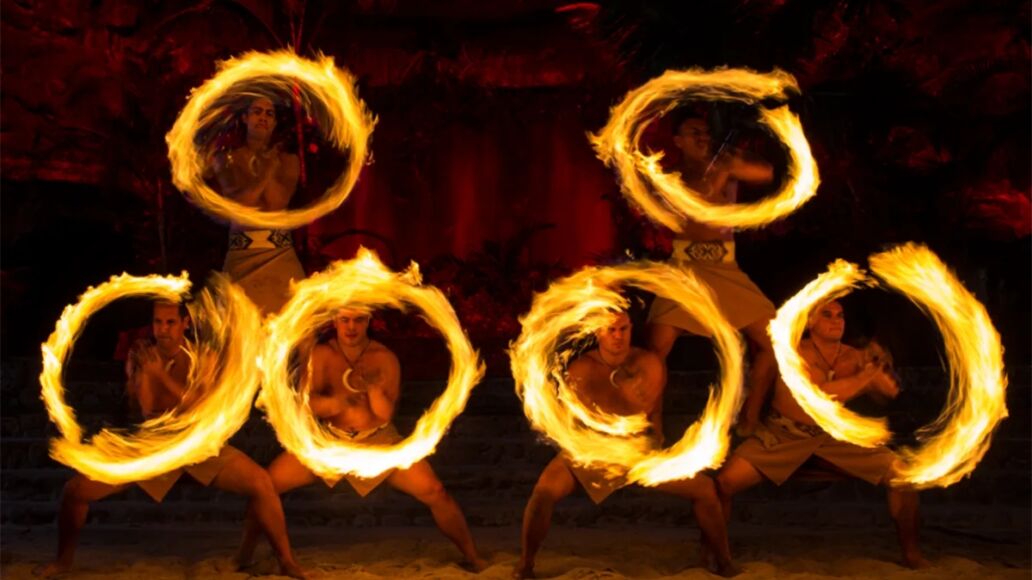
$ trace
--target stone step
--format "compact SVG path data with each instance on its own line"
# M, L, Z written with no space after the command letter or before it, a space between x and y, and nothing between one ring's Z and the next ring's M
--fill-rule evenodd
M505 502L522 501L529 495L541 471L554 454L550 449L542 446L535 456L505 463L505 471L499 471L497 462L474 462L456 463L439 461L437 457L431 457L430 462L447 489L457 497ZM932 505L966 504L1028 506L1031 490L1027 469L979 470L968 479L945 489L931 489L922 492L922 503ZM791 480L783 486L762 485L751 489L743 496L744 501L776 501L802 496L821 501L854 501L881 502L885 490L856 480L823 481ZM4 501L39 500L57 501L63 484L74 473L66 467L53 465L49 467L12 469L4 470L0 486ZM209 502L213 494L222 499L231 495L215 490L207 490L186 477L169 493L166 503ZM349 487L341 486L332 491L318 484L291 492L288 497L298 497L316 501L334 502L352 494ZM106 501L116 502L146 498L134 486L131 491ZM621 493L632 497L650 494L648 490L633 486Z
M290 526L432 526L433 522L428 510L416 501L393 490L384 488L363 499L353 493L333 494L329 500L288 494L284 499L284 508ZM736 498L731 524L827 527L878 525L892 527L884 499L868 501L844 500L829 501L805 496L779 499L775 501L757 499L750 491ZM170 500L158 505L140 494L120 501L111 498L96 502L91 507L89 523L100 525L185 525L241 523L246 506L243 499L198 487L199 500L190 502ZM554 524L587 527L625 524L683 526L695 527L690 502L655 492L620 490L599 507L582 495L570 496L557 505L553 519ZM922 502L921 513L924 525L1028 529L1027 512L1006 505L958 504L939 504ZM501 499L470 497L453 494L472 526L519 526L527 496ZM57 501L23 500L6 500L0 512L0 521L3 525L32 526L52 525L56 516Z

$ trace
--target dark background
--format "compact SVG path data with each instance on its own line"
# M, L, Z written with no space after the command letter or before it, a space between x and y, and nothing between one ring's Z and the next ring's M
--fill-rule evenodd
M762 230L739 233L740 264L778 304L840 257L863 264L870 253L909 239L930 245L984 302L1003 337L1009 364L1028 365L1030 348L1030 58L1028 2L743 0L722 2L618 2L596 3L362 0L357 2L228 0L187 3L65 0L49 2L3 1L0 19L4 71L0 131L2 182L2 356L34 358L59 315L86 287L123 271L138 274L189 271L197 286L223 262L226 227L206 217L171 186L164 137L192 89L214 74L216 61L247 51L294 47L304 56L323 52L357 75L360 95L379 119L371 143L373 158L348 201L337 211L295 234L302 260L311 273L335 258L350 258L360 243L375 248L391 267L418 260L427 280L446 291L475 342L486 349L494 373L506 374L502 347L519 333L517 318L548 281L586 264L615 262L627 256L663 258L670 236L627 209L612 172L594 157L584 133L603 127L610 108L629 90L670 68L744 66L765 71L777 66L796 75L803 93L790 102L806 130L823 178L818 195L797 213ZM898 295L864 290L849 305L853 335L881 335L904 365L938 364L941 340L919 312ZM94 321L76 351L82 357L110 361L118 332L147 322L137 309L115 307ZM298 203L315 198L340 169L337 157L314 141L305 158L307 173ZM431 331L402 317L380 323L395 338L431 336ZM772 143L754 138L752 148L779 165L783 157ZM707 366L689 356L672 365ZM725 120L748 127L747 113ZM654 146L670 145L657 128Z
M164 138L192 89L214 75L216 61L248 51L295 47L302 56L323 52L357 75L359 94L379 119L371 141L372 157L351 197L336 212L295 233L296 246L310 273L366 244L396 269L416 259L426 281L444 290L488 365L488 375L429 460L479 536L496 527L498 541L486 543L496 566L515 564L519 523L536 479L556 451L529 427L514 389L504 348L515 338L534 291L583 265L666 257L671 236L630 211L612 172L595 158L585 134L605 126L609 109L629 91L670 68L747 66L763 72L778 66L796 76L802 91L788 103L799 114L821 173L819 194L788 219L737 236L740 265L778 305L840 257L864 265L869 254L906 240L929 244L986 306L1006 346L1008 415L972 476L950 487L922 492L923 546L947 575L990 577L1003 568L1029 570L1031 248L1030 2L749 0L571 3L538 0L211 0L190 2L76 0L0 1L0 300L0 497L4 578L44 560L53 550L58 497L71 472L48 457L49 440L58 435L39 398L40 348L64 308L89 286L124 271L136 274L189 272L196 286L221 266L227 246L226 227L202 214L172 187ZM777 575L838 573L895 552L883 490L857 482L794 481L783 487L759 486L737 497L730 533L736 558ZM92 505L79 566L161 557L165 572L208 551L230 554L236 543L245 500L183 479L160 506L135 489ZM692 517L683 499L631 487L597 508L582 494L563 501L553 520L577 540L565 549L558 529L544 554L588 554L589 569L605 576L646 559L650 570L680 571L694 559ZM895 445L913 445L915 429L932 421L946 406L949 380L938 333L918 309L896 293L865 289L846 298L850 339L878 336L895 353L903 392L888 408L859 402L854 411L888 417ZM313 549L353 544L364 562L384 552L365 548L375 528L433 534L398 546L415 554L441 539L422 505L387 488L361 499L345 485L331 491L318 484L283 496L292 536L303 561L320 555ZM131 298L92 317L66 369L67 401L86 431L131 424L116 344L148 321L148 302ZM375 335L399 354L406 379L395 422L406 434L443 388L449 358L440 338L415 316L388 312L374 319ZM715 367L707 339L695 337L676 345L664 401L664 427L670 443L694 421L706 402ZM582 551L586 528L600 527L606 543L656 530L688 546L670 562L630 541L627 550ZM724 107L715 135L741 128L738 145L783 166L780 148L752 127L749 111ZM298 203L310 201L340 172L339 157L312 137ZM263 466L282 450L258 409L231 441ZM662 122L648 134L649 146L670 150L669 132ZM198 552L183 538L212 538ZM755 200L771 191L753 188L742 197Z

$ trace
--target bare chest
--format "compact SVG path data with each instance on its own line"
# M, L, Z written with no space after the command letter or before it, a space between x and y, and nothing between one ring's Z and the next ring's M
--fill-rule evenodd
M382 381L385 371L383 367L374 360L364 357L360 357L355 360L350 360L338 353L329 359L325 370L327 378L335 390L342 391L348 395L356 395L356 391L364 393L370 385L378 384Z
M635 369L599 369L591 374L590 387L586 390L594 404L604 411L616 414L626 415L651 411L646 406L647 400L643 374Z

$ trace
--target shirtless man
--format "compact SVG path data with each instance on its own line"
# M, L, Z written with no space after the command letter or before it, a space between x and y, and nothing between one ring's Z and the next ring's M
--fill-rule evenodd
M246 130L246 142L241 146L214 156L208 173L217 179L222 195L243 205L264 211L276 211L286 209L296 189L300 171L299 156L284 151L272 140L276 125L276 109L272 100L266 96L252 99L242 117ZM232 223L229 247L223 270L228 273L232 281L240 285L252 301L266 314L278 311L288 299L290 279L300 280L306 276L292 245L292 239L289 230L245 230Z
M598 347L575 359L568 367L568 383L581 400L594 405L604 412L621 415L646 414L651 424L651 433L659 447L662 443L661 401L666 381L666 371L661 359L652 352L631 346L631 320L625 312L615 313L608 326L596 332ZM514 573L514 578L534 578L535 557L548 531L555 504L574 491L579 482L594 502L599 504L616 490L628 484L625 480L608 478L603 471L576 465L569 457L560 452L543 471L526 506L523 523L521 559ZM710 477L701 474L689 479L670 482L655 486L659 490L692 500L696 518L708 544L717 547L718 573L724 576L732 576L739 572L731 560L724 521L714 483Z
M749 433L758 422L763 400L756 397L756 393L767 392L776 375L776 363L766 327L777 311L775 307L739 267L736 261L733 231L729 228L719 228L688 219L673 242L672 263L694 274L711 288L719 308L731 325L745 334L754 350L749 379L750 393L744 405L739 425L743 432ZM678 111L674 121L674 142L682 154L681 179L712 203L730 204L736 202L737 183L764 184L773 181L773 168L768 162L746 159L727 150L714 153L711 133L706 119L686 108ZM656 297L649 313L649 348L665 360L678 337L685 332L700 335L708 334L703 326L674 302L664 297Z
M905 564L915 568L928 566L918 546L918 494L913 490L891 484L899 459L888 447L866 448L836 440L822 430L801 408L780 377L775 386L771 412L754 434L737 448L716 479L725 514L729 518L732 496L767 479L779 485L811 458L819 465L887 488L889 509L896 525ZM864 394L890 399L898 396L898 387L892 375L876 364L867 363L860 351L843 344L844 318L841 304L833 300L815 308L808 323L809 337L801 341L798 351L807 365L810 379L824 391L843 403Z
M127 363L127 390L134 405L138 405L145 419L156 417L172 410L190 408L204 389L198 388L188 389L187 380L191 362L184 348L190 320L185 308L179 304L154 302L152 325L155 344L143 342L134 346ZM254 513L260 531L266 534L273 546L280 564L280 574L302 579L306 575L295 560L289 544L282 506L267 472L239 450L227 444L217 456L137 484L156 501L160 502L185 471L200 483L245 496L249 499L249 513ZM124 490L132 484L112 485L92 480L81 474L76 474L65 484L58 519L59 542L56 561L37 567L34 573L40 576L49 576L67 571L71 568L80 532L86 521L90 503Z
M315 416L326 421L330 428L342 438L373 444L391 444L403 439L391 423L400 389L400 367L396 356L382 344L367 336L370 314L364 310L342 309L334 319L335 337L327 343L316 345L311 354L310 377L302 377L302 384L310 384L310 407ZM468 567L479 572L483 567L461 509L445 489L425 459L408 468L391 470L375 478L366 479L351 475L322 480L331 489L343 478L363 497L384 481L396 489L413 497L428 507L440 531L459 548ZM293 454L285 451L273 461L268 470L276 490L280 494L314 482L319 478ZM257 539L257 529L253 522L247 527L237 561L244 566L251 560Z

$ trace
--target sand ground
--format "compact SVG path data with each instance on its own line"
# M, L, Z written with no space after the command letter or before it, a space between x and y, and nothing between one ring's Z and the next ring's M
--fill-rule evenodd
M1004 531L925 529L921 540L933 568L917 571L899 566L894 534L890 529L811 529L738 526L732 528L732 549L744 572L739 578L813 580L832 578L959 580L1024 579L1032 577L1030 540ZM300 562L318 577L369 580L389 578L508 579L518 558L519 531L514 527L473 529L488 568L476 576L459 567L457 551L432 528L301 529L291 533ZM275 565L266 548L259 552L258 562L245 573L224 573L219 571L236 544L237 529L187 529L107 528L87 525L74 571L63 577L78 579L152 580L274 577ZM716 577L695 565L698 559L694 529L630 527L582 529L554 527L538 559L537 571L540 578L582 579L660 578L699 579ZM53 527L25 528L5 527L2 531L2 574L5 579L31 578L31 568L52 555L56 531Z

